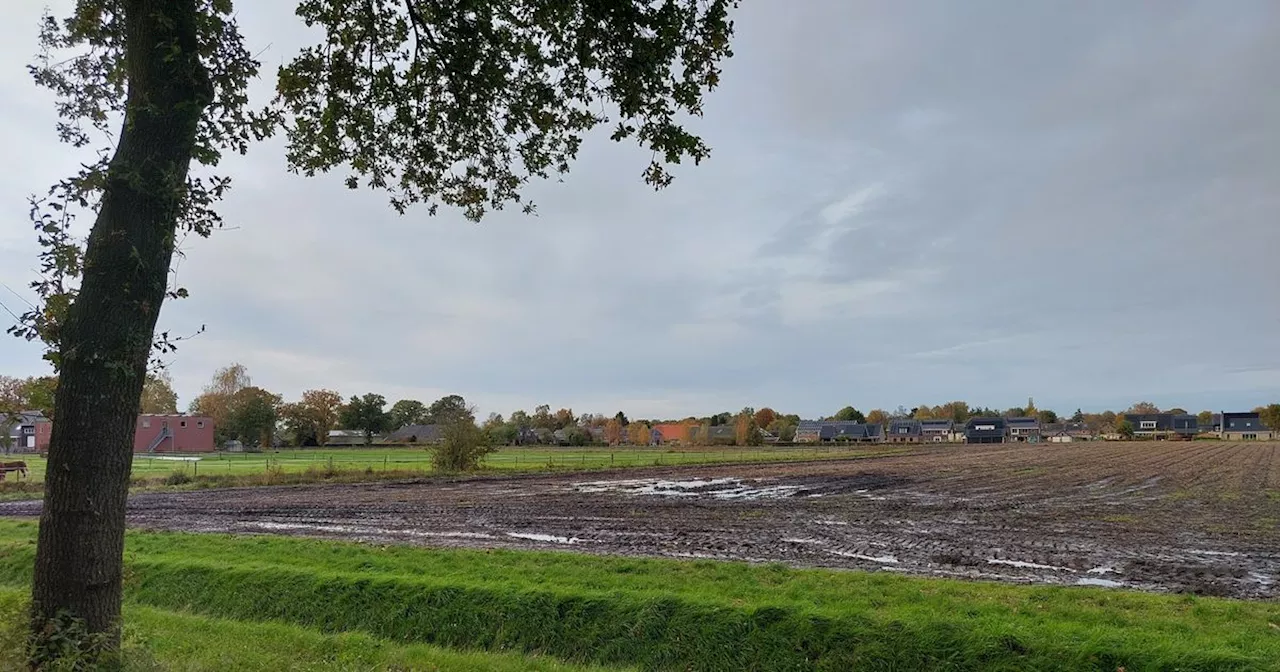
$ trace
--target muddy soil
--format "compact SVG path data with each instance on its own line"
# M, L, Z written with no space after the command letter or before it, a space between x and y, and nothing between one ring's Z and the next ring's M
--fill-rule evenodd
M129 521L133 527L166 530L294 535L434 546L562 550L587 553L767 562L1029 583L1111 586L1259 599L1280 598L1280 444L1161 443L925 447L910 454L881 458L808 463L632 469L606 472L141 494L130 498ZM0 503L0 515L38 515L39 502Z

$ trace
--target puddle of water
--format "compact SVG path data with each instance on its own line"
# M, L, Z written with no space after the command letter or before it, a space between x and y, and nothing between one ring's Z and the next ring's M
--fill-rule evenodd
M1126 586L1123 582L1113 580L1088 577L1083 577L1076 580L1074 585L1083 586L1094 586L1116 588Z
M631 495L646 495L670 497L707 497L723 500L745 500L770 499L788 497L800 490L802 486L790 485L780 485L757 487L745 485L737 478L725 477L708 479L664 480L636 479L627 480L584 482L572 485L575 491L583 493L595 493L618 492Z
M246 523L252 527L270 530L307 530L359 535L361 534L396 535L429 538L453 538L492 539L493 535L487 533L455 531L444 531L440 532L369 527L327 524L282 523L266 521Z
M1089 569L1086 573L1091 574L1100 574L1119 573L1114 567L1106 566L1102 566Z
M580 540L575 537L572 538L546 534L536 533L512 532L505 532L506 536L516 538L553 543L568 544L578 543Z
M826 553L833 555L863 560L880 563L896 564L900 561L894 556L871 556L862 554L839 551L831 550L827 550Z
M1020 568L1035 569L1043 569L1057 571L1074 572L1074 570L1068 568L1029 562L1012 560L996 559L988 559L986 563L1002 565Z

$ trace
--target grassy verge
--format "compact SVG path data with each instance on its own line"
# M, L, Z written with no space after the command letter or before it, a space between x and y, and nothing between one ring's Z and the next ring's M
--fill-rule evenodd
M201 616L130 604L126 611L125 672L148 672L177 669L190 672L237 670L308 671L393 670L522 672L526 671L563 672L615 669L572 665L544 657L502 653L454 651L423 644L397 644L359 633L326 634L282 623L253 623ZM22 658L27 591L0 587L0 670L23 670Z
M632 665L645 669L753 670L1127 670L1280 670L1280 604L1147 594L1088 588L1037 587L908 578L890 574L788 569L780 566L589 557L572 554L391 548L284 538L130 532L127 543L127 596L133 604L247 621L270 620L330 633L354 631L396 642L420 642L459 648L544 654L575 663ZM21 585L29 577L34 524L3 521L0 525L0 584Z
M136 490L160 490L279 485L325 482L360 482L417 478L433 474L428 451L420 448L372 448L368 449L288 450L259 453L218 453L199 455L199 461L174 461L146 455L135 456L132 468L132 487ZM628 467L802 461L877 457L905 453L909 448L883 446L839 447L776 447L670 449L666 448L612 447L557 448L553 447L505 448L485 457L482 473L507 473L620 468ZM0 501L42 497L46 459L32 455L22 455L30 468L30 479L19 481L14 475L0 483Z

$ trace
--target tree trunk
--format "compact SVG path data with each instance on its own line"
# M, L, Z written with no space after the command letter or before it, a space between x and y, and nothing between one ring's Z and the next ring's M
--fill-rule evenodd
M212 97L212 87L197 54L197 12L195 0L125 0L125 63L128 85L125 120L107 175L98 213L86 245L81 286L60 333L60 371L35 566L32 600L33 665L55 655L49 638L76 618L98 642L81 644L109 652L118 649L125 515L136 418L156 321L164 299L180 208L200 117Z

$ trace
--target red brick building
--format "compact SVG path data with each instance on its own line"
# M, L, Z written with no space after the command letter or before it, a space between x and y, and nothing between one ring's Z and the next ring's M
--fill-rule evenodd
M165 453L181 452L185 453L198 452L213 452L216 447L214 439L214 423L210 417L177 414L175 415L140 415L137 419L134 442L134 453L160 452Z

